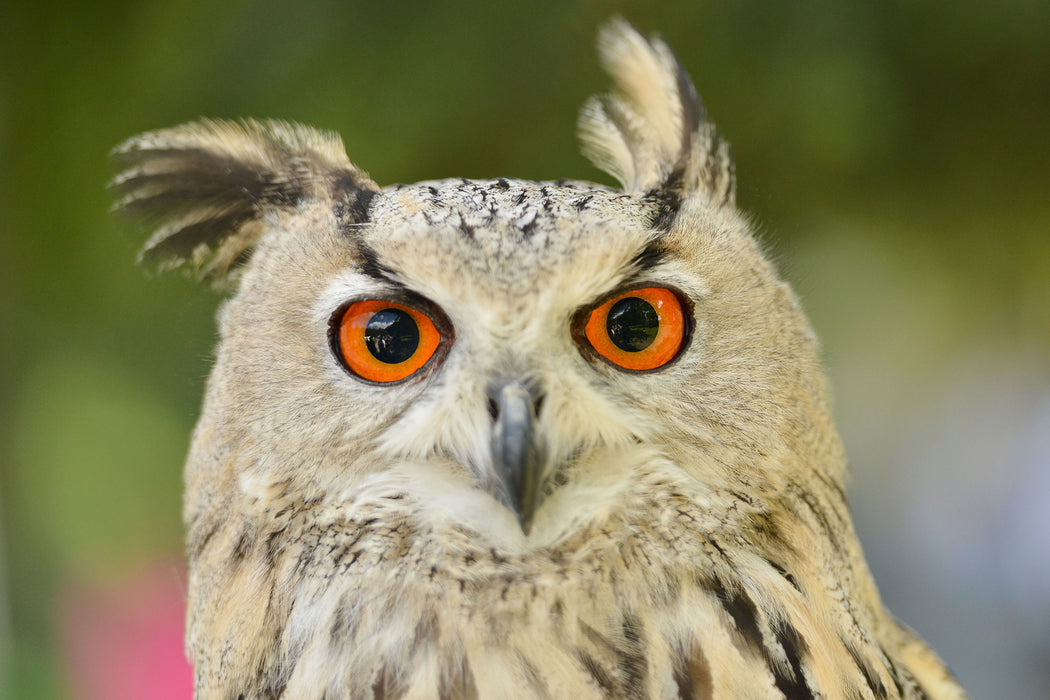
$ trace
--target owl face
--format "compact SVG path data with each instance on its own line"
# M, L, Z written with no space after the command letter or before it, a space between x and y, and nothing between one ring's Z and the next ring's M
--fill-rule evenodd
M142 256L165 267L185 266L237 288L220 315L222 340L187 470L187 518L215 509L215 502L273 504L275 498L366 504L392 495L405 500L410 517L545 546L583 524L609 517L651 467L692 493L741 489L774 495L788 483L798 462L838 479L843 459L828 415L814 338L792 292L777 278L733 204L733 174L727 148L707 122L691 84L667 47L614 22L602 41L604 57L622 92L592 100L583 109L580 127L587 155L621 181L621 190L572 181L450 180L380 188L347 159L337 136L278 122L203 122L134 138L115 154L128 167L116 181L123 209L161 223Z
M244 453L238 480L263 494L275 484L295 484L310 499L350 494L363 502L397 493L412 501L414 516L441 526L463 525L503 541L546 545L592 517L602 517L630 489L639 463L663 458L698 467L678 476L711 484L725 466L743 462L726 451L734 442L753 443L767 427L741 414L739 424L727 426L726 394L752 406L781 393L791 379L774 371L755 378L755 353L785 352L783 332L761 334L762 325L793 327L794 303L759 258L739 216L702 206L679 209L704 225L660 230L661 203L582 183L537 183L503 179L487 181L452 180L386 188L370 197L365 220L343 224L325 204L274 217L222 318L223 337L215 374L227 411L213 420ZM793 337L795 361L810 350L804 338ZM785 318L756 324L780 303ZM727 310L735 318L731 324L715 323Z

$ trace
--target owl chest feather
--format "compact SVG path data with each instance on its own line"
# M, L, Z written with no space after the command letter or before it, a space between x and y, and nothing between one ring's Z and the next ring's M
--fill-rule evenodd
M219 688L243 687L249 697L455 698L464 697L555 698L923 697L906 670L892 661L852 614L830 605L826 592L805 589L813 584L761 552L762 533L747 533L725 516L714 518L680 496L664 494L661 519L615 519L579 532L552 546L512 551L488 545L484 534L458 527L437 531L414 520L398 503L380 503L374 511L347 516L310 507L272 519L246 548L223 588L199 586L194 597L198 616L213 618L198 628L238 630L231 639L197 639L197 664ZM254 615L255 629L245 635L245 620ZM214 696L202 686L200 697Z

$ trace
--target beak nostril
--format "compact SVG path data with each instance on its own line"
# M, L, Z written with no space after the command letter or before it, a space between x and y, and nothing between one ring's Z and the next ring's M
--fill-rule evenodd
M495 421L499 418L499 406L497 401L493 398L488 398L488 412L492 420Z
M541 411L545 398L545 394L541 393L536 398L534 401L534 407L535 415L538 417Z

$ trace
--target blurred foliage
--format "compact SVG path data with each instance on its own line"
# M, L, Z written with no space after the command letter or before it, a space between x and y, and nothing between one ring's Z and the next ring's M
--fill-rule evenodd
M53 641L53 600L66 581L111 579L180 549L179 471L208 367L216 296L177 277L153 278L132 264L139 239L109 217L107 151L130 135L200 117L279 117L340 131L352 158L382 184L452 176L607 179L577 155L575 113L587 95L609 86L594 57L594 29L614 12L667 38L692 74L712 117L735 148L741 205L753 213L824 337L849 442L851 429L905 404L916 384L941 382L960 356L989 347L1028 357L1044 381L1050 371L1050 142L1046 132L1050 107L1050 5L1041 0L935 2L931 0L661 3L545 0L531 3L456 2L424 3L106 0L89 3L13 0L0 7L0 324L6 329L0 351L0 492L11 654L0 678L11 698L58 697L66 692Z

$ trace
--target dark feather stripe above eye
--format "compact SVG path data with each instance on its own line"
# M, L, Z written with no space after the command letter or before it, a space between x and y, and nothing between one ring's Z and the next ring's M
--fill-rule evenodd
M391 267L380 261L378 254L372 247L360 239L356 239L354 243L360 257L360 272L374 279L394 286L401 287L401 283L397 279L397 272Z
M661 188L648 192L644 199L653 205L653 210L649 217L649 228L660 233L669 231L677 216L682 203L682 198L678 191L677 181L681 179L682 175L681 171L676 171L665 182Z
M650 242L636 254L629 264L629 267L634 270L636 274L648 271L660 264L669 256L669 249L658 239Z

